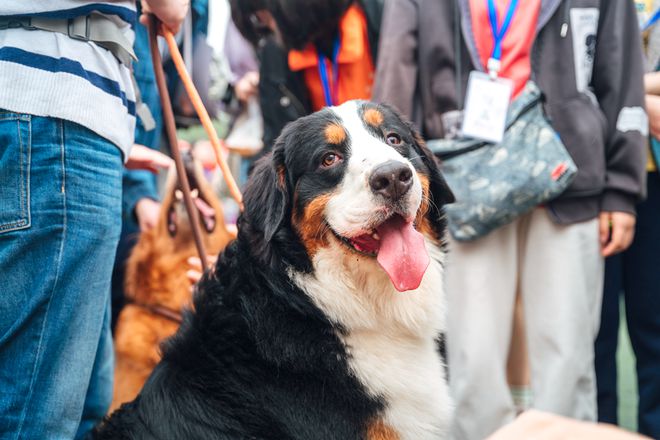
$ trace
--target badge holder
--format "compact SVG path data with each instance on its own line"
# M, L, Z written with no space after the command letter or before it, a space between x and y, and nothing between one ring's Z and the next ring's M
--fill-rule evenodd
M489 63L489 73L474 71L470 73L468 82L462 132L463 136L474 138L497 144L503 140L507 115L513 88L513 82L509 79L497 77L497 70L490 69L492 62L499 64L497 60L490 58Z
M488 73L476 71L471 72L469 76L462 129L462 136L474 138L494 143L500 143L503 139L506 126L506 119L513 90L513 81L498 76L501 68L502 42L510 25L517 6L518 0L511 0L502 26L498 30L496 6L494 0L488 0L489 18L494 40L494 46L492 55L488 61L487 66Z

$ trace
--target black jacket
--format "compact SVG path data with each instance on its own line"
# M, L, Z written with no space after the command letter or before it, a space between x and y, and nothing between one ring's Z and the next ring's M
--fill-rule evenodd
M263 40L258 51L260 60L260 82L259 86L260 102L264 123L264 149L262 154L270 150L275 140L286 124L301 117L311 113L311 106L303 77L302 72L292 72L288 66L287 52L276 43L272 37ZM375 66L376 64L379 33L384 0L357 0L358 5L364 10L367 21L370 47Z
M576 178L564 194L549 204L549 212L558 223L572 223L593 218L601 211L635 212L635 203L644 196L646 159L642 52L637 17L632 2L625 0L542 0L532 55L532 76L546 96L546 112L579 169ZM465 93L469 71L476 69L482 70L474 40L468 0L390 0L385 7L374 91L374 100L393 104L415 121L426 138L442 138L444 133L440 115L458 108L456 72L460 72L461 93ZM462 52L458 63L456 47ZM461 26L454 25L458 16ZM576 69L576 59L581 66Z

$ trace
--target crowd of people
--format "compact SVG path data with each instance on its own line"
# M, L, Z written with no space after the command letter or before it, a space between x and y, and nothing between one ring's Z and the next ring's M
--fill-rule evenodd
M395 106L430 142L459 140L472 120L484 124L503 141L510 134L504 116L537 89L542 93L542 111L576 170L559 194L468 240L450 230L444 288L448 299L446 347L450 389L455 406L452 439L481 440L514 419L521 410L534 408L581 420L617 423L616 360L621 294L625 301L625 316L637 362L639 433L660 439L660 303L655 295L660 283L654 265L660 255L660 180L657 161L660 153L660 45L659 0L211 0L116 0L110 1L56 0L41 2L24 0L0 6L0 326L0 439L83 439L105 414L112 398L112 323L122 305L123 263L138 233L154 226L160 207L156 175L136 168L167 168L172 161L146 149L161 150L162 118L142 15L154 13L166 26L192 45L194 77L212 114L236 112L259 118L259 153L242 161L244 178L254 161L266 155L286 124L319 109L357 98ZM170 88L181 116L193 115L168 63ZM506 175L509 162L504 157L492 166L493 175ZM478 102L505 90L504 101ZM504 107L501 121L487 109ZM559 182L568 171L560 167L553 179ZM514 209L504 202L498 209Z

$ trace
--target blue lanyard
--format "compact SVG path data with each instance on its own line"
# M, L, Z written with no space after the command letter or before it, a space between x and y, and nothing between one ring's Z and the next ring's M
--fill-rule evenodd
M655 25L660 19L660 9L656 10L652 17L643 25L642 30L642 31L646 31Z
M318 60L318 66L319 74L323 88L325 101L327 106L332 106L336 104L335 99L333 99L333 94L328 78L326 67L326 57L324 54L317 50ZM338 95L338 57L340 46L340 39L338 35L334 41L333 45L332 62L332 83L334 87L335 95L336 99Z
M492 66L497 66L495 71L499 70L499 64L502 54L502 43L511 23L514 14L518 4L518 0L510 0L509 7L502 26L498 31L497 14L497 8L495 4L495 0L488 0L489 15L490 23L494 41L494 46L491 58L496 62L490 66L489 65L489 70L493 70Z

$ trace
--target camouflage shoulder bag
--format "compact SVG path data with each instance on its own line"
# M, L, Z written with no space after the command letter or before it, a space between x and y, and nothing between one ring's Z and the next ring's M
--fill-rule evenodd
M542 103L542 93L533 81L529 81L524 90L511 104L507 116L506 130L502 142L497 144L471 139L441 139L428 141L428 145L432 152L442 160L441 169L456 198L456 202L445 207L452 236L459 241L474 240L507 223L558 196L567 188L577 172L577 168L555 130L551 126L545 116Z

